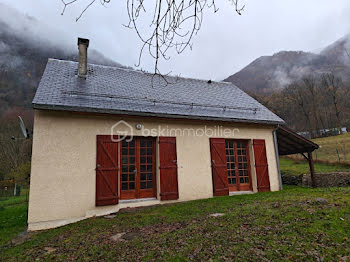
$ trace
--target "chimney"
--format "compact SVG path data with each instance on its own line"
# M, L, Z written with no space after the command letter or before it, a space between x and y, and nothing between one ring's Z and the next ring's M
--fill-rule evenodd
M89 44L89 39L79 38L78 39L78 43L79 57L78 62L79 60L78 71L78 75L79 77L86 78L87 72L87 51Z

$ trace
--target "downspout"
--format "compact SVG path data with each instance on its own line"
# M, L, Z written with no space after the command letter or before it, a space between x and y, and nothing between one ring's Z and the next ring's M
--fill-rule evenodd
M276 131L279 127L279 125L277 125L277 126L273 131L274 144L275 150L276 160L278 172L279 182L280 186L280 190L282 190L283 189L281 173L280 168L279 155L278 144Z

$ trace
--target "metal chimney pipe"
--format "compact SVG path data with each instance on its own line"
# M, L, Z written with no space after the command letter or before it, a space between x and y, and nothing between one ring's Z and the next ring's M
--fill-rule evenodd
M89 39L79 38L78 39L78 45L79 55L78 62L79 60L78 69L78 76L84 78L86 78L87 74L87 51L89 44Z

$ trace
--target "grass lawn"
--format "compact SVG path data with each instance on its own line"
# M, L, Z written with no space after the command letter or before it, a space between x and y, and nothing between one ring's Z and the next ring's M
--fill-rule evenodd
M310 173L308 162L303 160L294 160L289 158L281 157L280 160L280 167L281 171L285 174L294 175L298 175L303 174ZM321 173L336 172L345 171L350 172L350 165L334 164L333 164L314 163L315 172L317 173Z
M35 260L56 261L147 261L151 260L162 261L185 261L189 260L204 261L246 260L251 261L279 260L342 261L350 260L350 188L314 189L295 187L286 187L283 191L228 197L221 197L119 212L115 218L108 219L103 217L89 219L70 225L33 234L24 243L16 245L3 245L0 249L0 261L31 261ZM126 240L114 241L110 237L120 232L128 232L125 236ZM318 196L327 199L328 203L320 204L315 200ZM218 212L225 213L223 217L211 217L207 215ZM10 217L11 209L9 205L5 212ZM23 229L24 224L18 226ZM13 216L18 215L13 211Z
M27 205L25 191L23 195L16 197L4 198L0 198L0 246L4 245L15 236L26 229L27 215Z
M320 160L332 161L335 162L340 160L342 162L346 162L350 163L350 133L346 133L341 135L314 139L312 140L320 146L320 150L319 148L316 153L313 154L314 158ZM339 159L338 156L339 153ZM337 151L338 149L338 154Z

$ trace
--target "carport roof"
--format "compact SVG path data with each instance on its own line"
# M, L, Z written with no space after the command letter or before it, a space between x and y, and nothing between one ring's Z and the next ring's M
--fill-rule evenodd
M319 148L319 146L315 143L310 140L303 137L291 130L284 126L280 126L276 131L277 138L278 144L279 155L286 155L311 152L310 153Z

